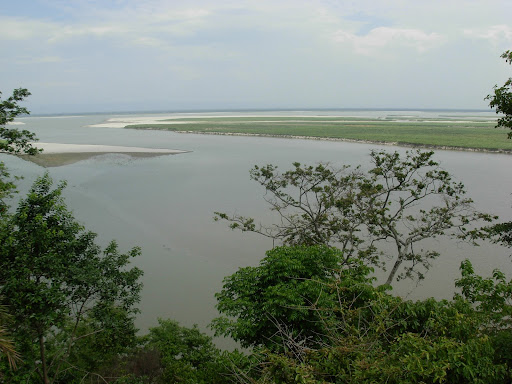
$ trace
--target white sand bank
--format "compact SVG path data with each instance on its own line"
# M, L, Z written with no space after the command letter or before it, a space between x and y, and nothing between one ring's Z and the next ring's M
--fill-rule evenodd
M38 143L32 143L35 147L43 149L42 153L33 156L27 155L18 155L21 157L44 167L56 167L71 164L99 156L104 156L110 154L126 155L132 158L144 158L185 153L190 151L167 149L161 149L137 147L79 144L47 143L36 142Z
M56 143L49 143L38 142L34 143L34 146L43 149L43 154L75 153L152 153L175 154L188 152L181 150L148 148L138 147L113 146L101 145L70 144Z
M141 124L183 124L184 122L161 121L164 120L179 119L185 116L167 115L169 116L132 116L111 118L101 123L90 125L88 127L118 128L123 128L128 125Z
M190 122L178 121L171 121L173 120L187 118L215 118L258 117L258 118L265 117L297 117L298 119L306 117L319 117L314 115L298 115L294 114L286 115L274 115L270 114L266 115L260 114L256 115L246 114L235 114L213 113L182 113L176 114L152 116L129 116L109 118L109 119L101 123L89 125L89 127L116 128L123 128L128 125L145 124L190 124Z

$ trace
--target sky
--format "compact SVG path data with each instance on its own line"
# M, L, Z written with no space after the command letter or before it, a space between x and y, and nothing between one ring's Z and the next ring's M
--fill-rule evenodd
M77 112L266 109L351 108L488 109L488 102L483 100L496 84L502 85L512 74L512 67L499 57L505 50L512 49L512 0L248 0L5 0L0 2L0 90L4 99L17 87L28 88L32 94L25 104L33 113L73 113Z

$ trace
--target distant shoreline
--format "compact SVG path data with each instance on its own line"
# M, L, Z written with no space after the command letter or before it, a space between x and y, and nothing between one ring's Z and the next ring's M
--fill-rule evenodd
M136 116L112 118L93 127L102 127L169 131L177 133L187 133L234 136L245 136L332 141L398 146L404 147L503 154L512 154L512 141L507 139L505 130L495 129L496 118L487 114L477 115L463 114L444 115L436 114L422 115L405 113L368 116L345 115L341 116L326 115L318 116L305 111L304 115L270 115L266 114L254 115L204 115Z
M494 114L476 110L405 110L347 109L345 110L285 110L238 111L224 112L220 111L153 114L126 114L115 116L105 116L104 120L86 127L99 128L154 130L166 130L174 133L231 136L240 136L342 142L434 150L460 151L512 155L512 140L507 140L505 131L492 129L497 118ZM98 156L109 154L127 155L134 158L150 157L183 153L189 151L181 150L95 145L47 143L34 143L36 147L44 148L44 153L34 156L19 156L25 159L45 167L53 167L71 164ZM476 139L466 140L468 136L480 135ZM63 114L52 118L66 118ZM378 112L373 114L364 112ZM323 114L319 112L332 112ZM445 145L451 141L451 145Z
M267 112L271 113L282 112L294 112L299 113L307 111L318 112L369 112L373 111L380 112L386 111L395 112L403 111L404 112L454 112L469 113L473 112L480 113L494 113L492 109L476 108L402 108L396 107L384 108L360 108L355 107L351 108L247 108L215 109L207 108L166 110L114 111L78 112L33 113L21 116L22 117L72 117L100 115L110 116L119 115L140 115L163 114L194 114L217 113L236 113Z
M420 148L436 150L444 150L459 151L476 152L500 154L512 155L512 150L508 149L496 149L474 148L450 146L442 146L397 142L374 141L368 140L347 139L339 138L316 137L306 136L284 135L252 134L240 133L214 132L178 131L172 131L172 132L184 134L216 135L225 136L244 136L277 138L288 139L313 140L320 141L345 142L360 144L369 144L406 147L411 148Z

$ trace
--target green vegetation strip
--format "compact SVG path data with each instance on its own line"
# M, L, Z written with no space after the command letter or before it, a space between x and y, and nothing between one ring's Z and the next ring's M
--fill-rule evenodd
M507 131L494 128L495 121L478 121L470 120L464 121L453 119L439 119L432 121L422 119L394 121L362 118L316 117L219 117L217 118L194 118L163 120L161 124L150 124L130 125L125 128L138 129L167 130L180 132L254 135L289 137L295 136L304 137L361 141L432 147L441 147L512 152L512 140L507 140L506 135Z

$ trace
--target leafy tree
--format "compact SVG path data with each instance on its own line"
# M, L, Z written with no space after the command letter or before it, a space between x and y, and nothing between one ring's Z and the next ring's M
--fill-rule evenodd
M510 248L512 247L512 221L508 222L499 223L494 225L489 228L489 232L494 238L496 242L501 244Z
M200 332L197 326L190 328L180 326L176 321L159 319L159 327L150 328L149 333L145 338L145 345L146 349L152 349L158 351L162 368L162 374L158 381L164 383L176 382L185 383L221 383L226 382L226 377L219 376L222 372L218 364L220 359L221 353L215 346L210 337Z
M107 379L112 380L119 377L124 377L123 373L112 370L119 358L125 355L138 345L137 330L134 324L133 314L114 305L110 305L101 309L102 315L96 311L86 314L75 328L75 322L71 318L59 332L52 332L47 339L48 355L54 355L69 350L68 355L63 365L62 372L57 376L56 383L102 383ZM69 340L71 336L75 339L71 349L69 346Z
M5 305L0 304L0 353L6 356L9 366L15 370L17 363L21 361L19 353L15 350L14 345L11 339L9 334L7 325L11 323L11 317L9 314Z
M11 122L20 114L29 114L28 109L21 107L18 103L31 94L25 89L20 88L13 91L13 95L5 100L0 99L0 152L36 154L39 151L29 143L36 140L35 135L26 130L20 131L16 129L6 127L7 124ZM11 197L16 188L14 181L16 178L11 176L4 163L0 161L0 231L4 231L3 225L7 212L8 205L6 204L5 199ZM7 325L9 317L6 307L2 307L2 316L0 316L0 352L6 355L11 367L15 367L16 360L19 360L19 355L13 348L12 340L10 339Z
M259 233L287 245L303 244L310 245L320 244L340 248L346 261L356 257L368 264L387 269L387 264L391 264L386 283L391 284L395 279L408 278L422 279L425 272L439 255L436 251L422 249L423 240L442 236L447 237L465 236L470 224L493 220L491 216L474 210L471 199L465 197L466 192L463 184L459 183L433 159L433 152L418 151L406 151L405 157L396 152L372 151L370 155L373 166L366 172L360 167L353 169L347 166L338 169L323 163L313 166L303 166L296 162L293 169L282 173L274 166L254 167L250 173L251 177L266 189L265 201L278 216L278 223L271 225L256 224L253 218L217 212L215 218L229 221L232 229ZM388 243L388 250L379 249L380 244ZM394 250L388 251L390 244Z
M150 328L148 334L141 337L141 344L138 349L119 364L119 373L114 376L123 376L116 382L125 383L172 383L209 384L233 382L233 368L235 364L239 367L246 367L247 357L236 350L232 352L220 351L214 344L211 337L201 332L196 325L191 328L181 326L177 321L159 319L157 327Z
M112 326L118 324L112 314L123 312L124 324L129 326L125 330L120 327L112 335L121 338L124 332L134 334L133 317L137 310L133 307L139 300L141 285L138 280L143 273L137 268L128 268L130 259L140 254L139 248L135 248L126 254L120 254L116 242L112 242L102 251L94 242L95 234L86 230L75 220L63 201L62 194L65 183L61 183L53 190L51 178L46 174L35 182L27 197L20 202L17 211L7 219L0 236L0 292L14 319L14 335L25 362L25 374L33 381L38 377L44 384L57 382L63 371L67 372L74 368L70 363L73 349L82 338L94 334L112 331ZM85 323L91 328L89 335L79 333ZM104 344L105 349L113 346Z
M20 115L29 113L27 109L18 104L31 94L26 89L20 88L14 90L12 96L4 100L0 99L0 153L4 152L17 154L22 153L33 155L40 151L30 143L37 140L34 134L26 130L19 130L15 128L10 128L6 126L8 123L13 122L16 117ZM0 215L5 215L7 210L7 206L4 199L11 196L15 189L15 185L4 163L0 161Z
M509 78L502 87L494 86L494 94L487 95L486 99L491 101L489 102L490 107L495 109L497 114L503 114L503 116L499 118L496 127L500 127L507 128L512 130L512 78ZM497 242L501 243L506 246L512 247L512 220L511 222L499 223L489 228L491 235L493 235ZM500 56L505 59L507 63L512 64L512 50L508 50ZM512 131L508 133L508 138L512 140Z
M276 264L277 269L285 262L290 275L283 273L280 278L282 285L272 281L267 293L252 274L236 273L227 280L224 291L231 288L230 283L237 277L238 296L230 302L230 313L222 312L233 315L236 326L259 331L260 341L256 335L250 345L260 347L254 350L253 357L259 361L258 365L246 371L247 383L413 383L508 383L512 379L510 368L512 350L507 342L511 339L510 317L512 292L512 282L507 282L502 273L496 270L491 278L483 278L475 274L470 263L466 261L461 266L462 276L455 284L462 290L451 301L430 299L418 301L408 301L392 295L388 290L373 286L369 268L343 268L322 281L313 279L309 282L336 294L325 296L308 306L297 304L298 299L307 297L300 290L295 294L280 295L280 290L292 291L296 286L294 270L301 270L299 260L308 260L303 257L282 259L266 257L259 267L262 271L268 263ZM252 318L257 321L278 312L279 317L265 323L266 327L273 329L272 342L268 342L267 336L272 331L264 332L258 323L248 321L247 312L260 312ZM301 326L309 336L306 340L288 331ZM311 323L297 320L308 318L304 311L310 311L309 319L315 319L315 332L310 332ZM307 252L308 247L290 247L287 252ZM254 283L261 291L247 295ZM225 301L224 295L218 295L219 304ZM326 252L334 250L325 247Z
M272 351L286 350L286 344L282 341L295 340L305 346L317 346L326 341L321 335L328 337L330 328L337 318L336 310L341 304L353 306L364 305L378 292L385 291L384 287L377 289L371 288L371 280L367 276L371 269L355 260L350 264L346 264L340 250L321 245L317 246L305 246L277 247L269 251L258 267L244 267L225 279L222 291L216 295L217 301L217 308L223 316L213 320L212 327L218 335L230 336L244 347L264 346Z
M27 130L19 130L15 128L9 128L5 126L14 120L19 115L29 113L27 109L18 104L31 94L27 89L20 88L14 90L12 96L11 96L4 100L0 100L0 152L17 153L35 154L39 151L31 145L31 142L36 140L35 134L34 134Z
M4 163L0 161L0 220L7 214L8 210L8 206L4 199L11 198L16 189L16 186L11 176Z
M512 130L512 78L509 78L502 87L494 86L494 94L490 94L485 98L490 101L489 103L490 107L495 109L497 114L501 114L505 115L498 119L497 127L507 128ZM512 50L508 50L500 56L505 59L507 63L512 64ZM512 139L512 131L508 133L509 140Z

